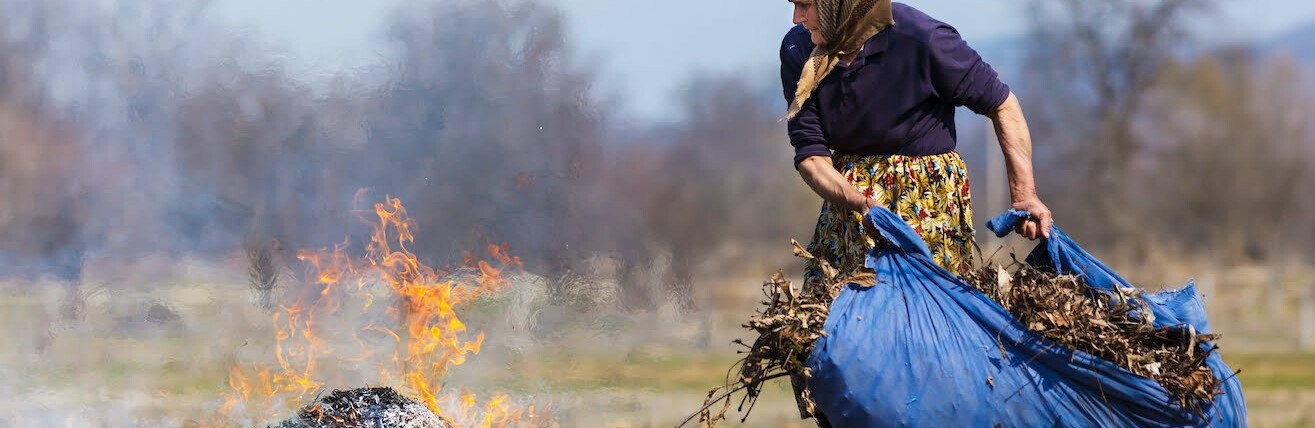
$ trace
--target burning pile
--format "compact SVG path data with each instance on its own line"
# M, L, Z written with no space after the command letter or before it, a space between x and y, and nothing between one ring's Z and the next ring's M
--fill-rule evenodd
M456 311L480 297L507 287L501 270L521 266L520 260L508 255L505 245L488 245L489 262L467 255L465 263L453 269L438 269L425 265L410 251L415 225L398 199L387 198L362 217L373 229L362 258L351 257L346 243L329 250L298 252L297 257L309 265L305 284L290 304L280 305L271 318L275 331L274 346L264 357L273 359L277 365L233 366L228 380L232 390L220 411L230 422L241 413L262 421L287 410L286 404L303 402L325 387L327 382L395 385L417 399L413 401L387 388L340 391L302 410L291 426L334 427L411 426L470 426L479 427L536 426L544 424L535 408L515 409L504 394L496 393L481 406L473 394L462 389L445 388L444 379L450 368L463 364L469 356L479 353L484 340L483 333L470 334ZM371 420L413 414L416 425L376 424ZM423 408L429 417L417 412Z
M1218 348L1210 343L1217 335L1199 334L1192 328L1155 328L1149 307L1139 298L1141 290L1098 290L1083 283L1080 278L1046 273L1021 263L1013 272L997 266L981 268L962 279L999 304L1030 330L1062 346L1083 351L1112 362L1136 374L1153 379L1166 389L1184 408L1200 413L1220 389L1220 381L1206 365L1204 360ZM747 348L745 357L738 364L739 379L710 391L702 409L685 422L698 415L701 424L712 426L729 411L731 395L740 390L747 391L739 410L751 409L766 381L785 376L793 377L797 386L808 380L810 373L804 362L821 336L835 291L848 282L871 283L871 273L861 277L837 278L834 270L823 261L822 271L833 280L828 290L796 291L778 272L765 282L763 307L742 326L758 334L752 345L736 341ZM811 413L815 408L805 388L796 388L800 405ZM796 243L792 243L797 256L809 259L814 257ZM710 409L724 401L719 413Z
M421 404L402 395L388 387L364 388L347 391L335 391L329 396L320 399L315 403L300 410L297 416L281 423L274 428L355 428L359 427L434 428L451 428L451 424Z

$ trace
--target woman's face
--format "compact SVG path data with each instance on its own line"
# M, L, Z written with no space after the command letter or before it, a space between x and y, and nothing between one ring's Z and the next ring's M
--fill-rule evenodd
M824 40L821 33L819 20L816 7L813 0L790 0L794 5L793 24L802 24L810 33L812 42L816 45L820 46L824 45Z

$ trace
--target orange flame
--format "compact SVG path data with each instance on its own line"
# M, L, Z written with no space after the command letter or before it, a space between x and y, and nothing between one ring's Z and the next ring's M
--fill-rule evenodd
M260 413L259 417L272 417L283 406L301 406L326 385L324 378L331 375L319 366L354 366L375 361L376 383L395 384L435 412L462 426L482 427L535 426L543 423L533 407L515 410L506 394L496 393L481 407L473 395L463 390L452 400L444 400L442 379L450 368L465 363L469 356L478 353L485 339L482 332L471 337L455 309L479 297L506 288L501 270L523 266L519 258L510 256L506 245L488 244L487 251L491 262L467 256L463 266L451 271L438 270L421 263L410 250L416 228L399 199L386 197L384 202L374 204L371 239L361 260L350 258L346 241L329 250L298 252L297 258L309 265L306 277L310 279L291 306L283 306L270 318L275 332L273 355L278 367L252 368L232 367L228 382L231 389L220 411L226 414L239 408ZM397 328L352 319L343 313L380 313ZM332 320L345 316L350 319L349 340L340 338L343 329L333 329ZM440 409L442 400L458 403L450 416ZM348 342L354 345L351 352L339 352L334 345ZM467 278L475 283L460 282L452 278ZM382 308L377 307L376 302L393 302Z

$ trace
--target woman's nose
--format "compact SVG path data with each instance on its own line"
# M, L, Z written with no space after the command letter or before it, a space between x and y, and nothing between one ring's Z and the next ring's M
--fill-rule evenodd
M806 21L805 15L802 7L796 4L793 10L793 24L797 25L802 24Z

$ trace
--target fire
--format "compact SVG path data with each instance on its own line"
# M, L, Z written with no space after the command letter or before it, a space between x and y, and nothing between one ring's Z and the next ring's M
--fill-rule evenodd
M506 395L498 392L482 404L470 391L445 391L442 380L451 368L462 364L480 351L485 339L483 333L472 334L456 312L465 303L507 287L502 271L523 266L519 258L509 255L507 245L487 245L488 260L478 260L467 252L463 266L450 270L435 269L422 263L411 251L416 227L399 199L389 197L373 206L371 238L361 258L351 258L347 241L327 250L298 252L297 257L308 265L305 283L293 304L282 307L270 318L275 332L273 354L277 367L232 367L228 382L231 389L221 410L226 414L240 410L268 418L293 406L307 405L328 383L341 382L345 371L359 370L362 364L376 365L365 382L397 386L443 417L460 426L497 427L540 424L541 417L533 408L515 409ZM444 403L454 403L450 412L442 409ZM354 344L348 352L343 345L346 341Z

